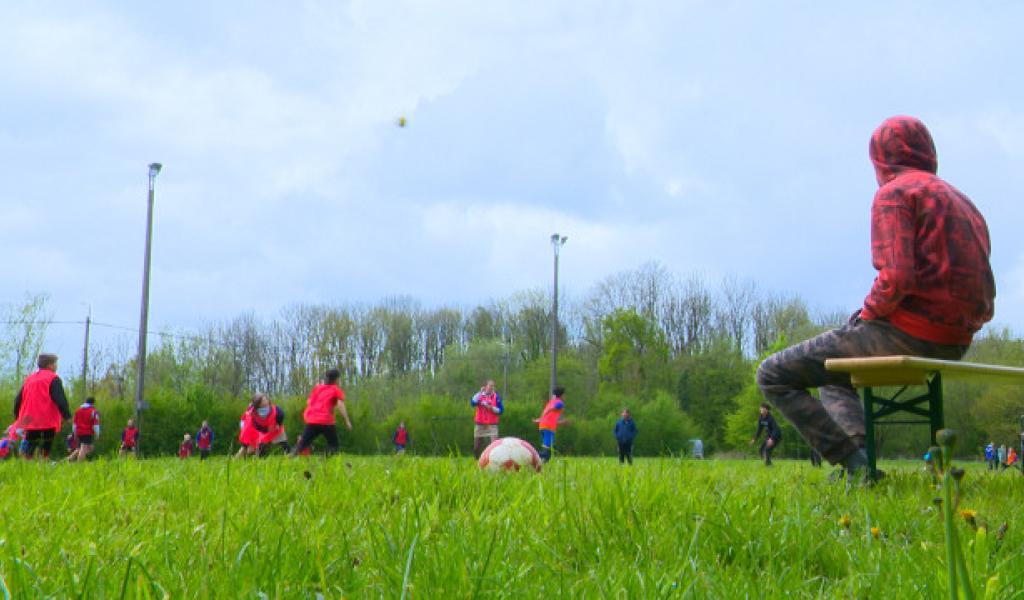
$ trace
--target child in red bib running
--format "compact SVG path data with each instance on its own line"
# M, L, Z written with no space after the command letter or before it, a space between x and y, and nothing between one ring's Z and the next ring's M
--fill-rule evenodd
M343 390L337 384L341 373L336 369L330 369L326 374L324 383L315 386L311 392L307 401L307 407L303 414L305 426L299 442L292 451L293 456L301 452L310 446L317 436L324 435L327 445L327 456L336 453L339 448L339 443L334 413L335 409L341 415L344 420L346 428L351 431L352 425L345 406Z
M121 440L121 445L119 449L119 454L123 455L126 453L130 453L134 454L137 450L139 435L139 430L135 426L133 419L129 419L126 428L123 430Z
M14 406L14 415L17 420L17 428L25 431L25 459L32 459L37 448L45 458L49 458L54 438L62 426L63 421L71 418L61 379L56 374L58 357L53 354L39 354L37 361L38 370L27 377L21 389L16 396Z
M180 459L185 459L191 457L194 448L190 433L184 433L183 440L179 447L178 455Z
M396 454L403 454L409 442L409 435L403 420L394 433L393 440L395 447Z
M562 397L565 391L563 387L556 387L553 391L553 395L544 408L540 417L534 421L538 426L541 433L542 443L542 447L539 453L544 463L548 462L552 455L554 443L555 435L558 425L565 422L561 416L564 409L564 402Z
M69 461L80 461L85 460L94 448L94 443L100 432L100 416L95 407L95 398L89 397L76 411L73 418L73 432L78 441L78 449L68 456Z

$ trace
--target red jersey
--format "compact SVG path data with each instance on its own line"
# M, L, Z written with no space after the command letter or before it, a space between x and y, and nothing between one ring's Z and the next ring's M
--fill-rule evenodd
M342 389L337 384L320 384L315 386L309 396L306 409L303 414L305 424L330 425L335 425L334 409L339 402L344 402L345 397Z
M124 448L135 448L137 445L138 436L139 432L138 428L131 427L123 430L122 437L122 444Z
M399 427L396 431L394 438L394 444L404 446L408 444L408 432L406 428Z
M178 454L179 458L187 458L191 456L193 451L193 445L191 441L185 441L180 445Z
M872 264L878 272L861 312L862 319L887 319L893 326L919 339L945 345L969 345L975 332L994 315L995 284L989 261L990 241L986 222L969 198L936 175L937 161L933 140L922 122L911 117L895 117L883 122L871 139L870 152L879 186L871 210Z
M100 421L99 414L92 404L86 403L77 409L73 418L75 436L89 436L97 434L95 428L99 426Z
M539 429L554 431L557 429L559 419L564 409L564 403L560 397L553 396L546 405L539 420Z

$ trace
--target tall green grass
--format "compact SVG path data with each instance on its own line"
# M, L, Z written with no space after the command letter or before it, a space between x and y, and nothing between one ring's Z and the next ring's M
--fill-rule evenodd
M702 461L642 458L631 469L609 459L556 458L541 474L492 475L480 472L469 458L343 457L326 460L102 460L84 465L11 462L0 464L0 490L5 505L0 518L0 592L4 597L117 598L289 598L293 597L358 598L762 598L787 594L797 597L931 598L944 595L943 522L932 500L937 495L929 477L914 464L889 465L890 476L875 489L851 489L827 481L827 470L782 460L769 470L752 461ZM1024 503L1024 477L1008 471L994 476L977 467L965 481L962 506L977 510L977 522L990 525L989 573L999 574L994 590L998 598L1024 597L1024 522L1017 518ZM1001 541L994 538L1002 522L1010 523Z

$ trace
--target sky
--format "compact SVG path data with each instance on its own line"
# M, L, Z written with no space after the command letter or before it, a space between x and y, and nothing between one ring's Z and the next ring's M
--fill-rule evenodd
M28 294L46 293L55 320L81 320L90 309L95 320L134 328L139 319L149 162L165 165L156 180L150 326L185 331L247 313L268 318L297 303L353 304L409 295L425 304L470 306L526 289L550 289L552 232L569 237L561 253L560 285L568 295L581 294L609 275L656 261L673 274L751 280L764 290L801 294L813 308L848 311L859 306L874 277L869 251L869 208L876 185L867 153L869 135L882 120L897 113L919 116L930 128L939 151L939 174L970 196L988 220L998 292L995 323L1024 332L1024 78L1020 78L1022 3L857 2L393 2L8 2L0 10L0 304L17 304ZM79 351L81 331L52 328L48 348L65 354Z

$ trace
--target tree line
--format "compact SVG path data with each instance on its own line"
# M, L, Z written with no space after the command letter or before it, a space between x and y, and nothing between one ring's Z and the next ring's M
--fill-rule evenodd
M245 314L185 335L164 338L147 354L146 410L143 414L143 451L171 454L185 432L194 432L202 420L209 420L217 431L219 448L225 452L237 435L238 419L253 392L266 392L285 409L290 437L299 433L306 394L328 368L339 368L355 430L342 438L345 451L361 453L386 452L393 429L401 419L409 424L414 452L426 454L470 453L472 443L470 397L486 379L494 379L507 404L500 432L533 441L537 434L532 421L546 400L550 359L551 297L542 290L528 290L474 306L425 306L410 297L389 298L373 304L300 305L287 308L271 319ZM706 451L743 453L754 428L760 395L753 383L754 369L765 354L843 323L852 310L812 311L798 295L768 292L750 282L729 278L713 284L700 275L680 277L653 263L605 278L579 297L562 299L557 339L559 383L567 388L567 413L574 421L559 433L558 450L574 454L613 454L615 448L611 430L621 408L631 408L640 430L635 449L639 455L685 454L693 439L703 439ZM112 451L119 441L119 432L133 409L135 366L130 344L93 351L86 376L60 371L76 406L87 394L95 396L106 426L97 446L100 453ZM1017 389L952 384L946 390L946 420L962 432L966 452L995 438L1015 441L1024 398ZM6 328L0 341L0 409L6 410L42 344L50 316L45 297L35 296L7 309ZM968 357L997 364L1024 365L1024 343L1007 330L993 330L978 338ZM927 429L892 425L879 430L883 455L916 455L927 446ZM806 457L807 447L787 424L779 454Z

